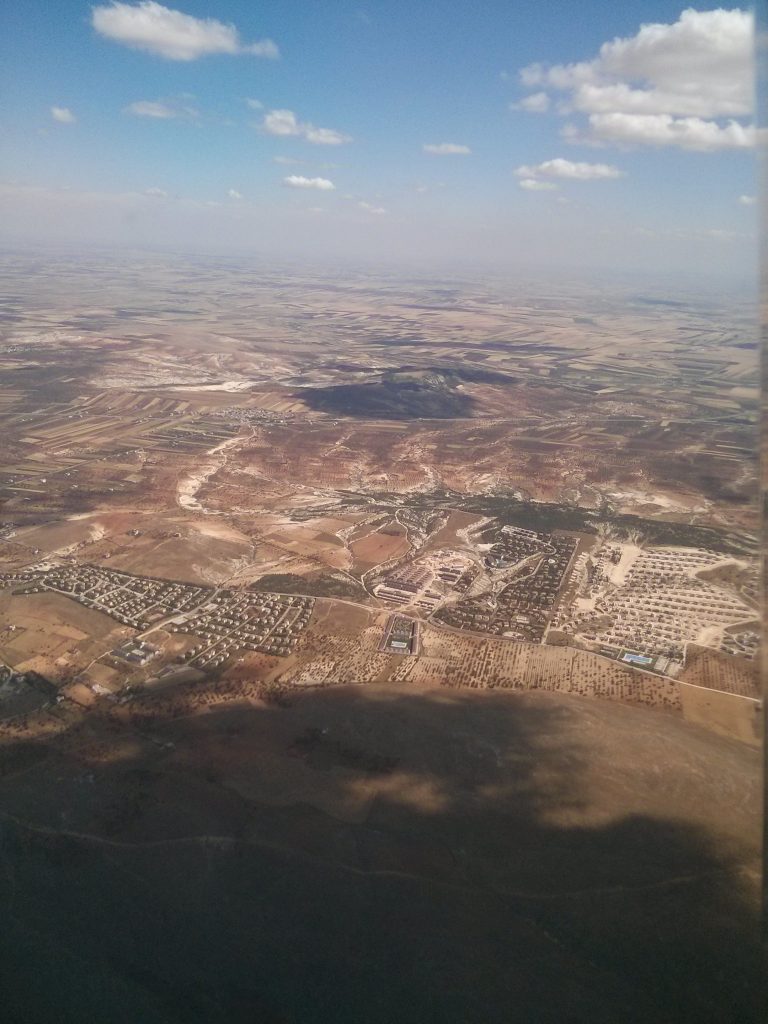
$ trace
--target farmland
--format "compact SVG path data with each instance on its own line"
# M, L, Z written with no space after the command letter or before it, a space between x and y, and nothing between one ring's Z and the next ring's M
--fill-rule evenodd
M56 686L82 678L110 690L145 684L152 673L107 665L111 650L134 636L158 648L157 670L195 661L196 646L206 675L252 672L268 681L373 682L391 677L472 687L546 688L680 709L673 681L688 672L687 645L737 668L733 694L754 698L756 576L753 433L756 375L748 323L735 303L686 293L658 304L585 282L553 296L496 282L456 281L449 288L356 275L347 283L196 263L155 263L140 307L121 283L118 263L71 267L72 280L24 277L23 262L3 269L19 296L16 315L2 327L4 460L0 470L0 551L7 584L2 596L9 627L0 637L0 655L10 669L44 670ZM226 630L205 646L215 612L192 613L215 593L231 608L307 608L307 627L288 645L255 628L230 652ZM400 660L386 640L388 615L418 624L410 658ZM189 274L199 282L193 324L184 314ZM172 609L189 618L189 640L164 624ZM51 601L57 624L47 639L40 633ZM164 586L170 600L139 607ZM104 604L99 581L118 580ZM444 652L468 644L459 660Z

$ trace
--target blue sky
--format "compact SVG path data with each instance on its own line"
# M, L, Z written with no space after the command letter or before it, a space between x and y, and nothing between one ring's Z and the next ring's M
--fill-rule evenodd
M584 0L579 6L508 0L400 2L185 0L89 4L74 0L26 0L3 13L2 200L8 235L14 241L107 242L354 256L573 265L747 269L754 260L755 165L751 123L750 20L745 12L667 3L617 4Z

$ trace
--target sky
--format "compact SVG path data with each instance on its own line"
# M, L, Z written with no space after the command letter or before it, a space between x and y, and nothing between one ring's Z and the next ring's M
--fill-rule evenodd
M7 243L168 247L172 249L393 261L430 266L451 262L482 265L677 270L738 274L754 272L756 250L756 175L751 14L737 8L686 8L681 3L586 0L570 5L533 0L155 0L85 3L80 0L26 0L6 5L2 14L0 209Z

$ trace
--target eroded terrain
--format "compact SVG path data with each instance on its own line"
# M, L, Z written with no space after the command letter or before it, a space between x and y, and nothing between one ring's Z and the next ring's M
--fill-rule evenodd
M758 391L754 333L745 301L659 286L415 279L157 256L49 261L18 254L4 264L0 408L5 446L0 478L0 753L7 894L21 893L0 964L27 979L30 965L15 949L87 949L92 1015L124 995L127 1020L249 1020L304 1021L313 999L336 1021L505 1020L507 1000L526 1008L520 1019L611 1021L656 1020L669 990L681 991L679 1021L757 1020L752 928L756 897L758 696L754 660L758 638L754 430ZM79 903L41 925L49 857L60 879L88 876ZM94 920L87 907L109 898L127 923L122 938L90 949ZM148 935L165 951L160 974L144 954L134 905L148 907L165 893ZM720 965L698 990L678 955L681 946ZM220 1003L187 970L204 959L204 976L233 979ZM381 1005L360 1009L381 971L400 980ZM42 1019L51 992L28 977L28 992ZM529 960L501 971L510 940ZM434 973L412 967L418 950L430 948ZM110 897L115 865L127 884ZM621 962L612 950L630 943L635 953ZM545 979L554 971L565 980L557 994Z

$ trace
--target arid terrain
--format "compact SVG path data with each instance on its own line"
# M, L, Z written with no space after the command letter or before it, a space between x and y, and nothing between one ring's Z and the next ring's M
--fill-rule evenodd
M43 1021L59 999L62 1021L74 1022L81 997L94 1021L118 1000L128 1021L589 1021L748 1022L760 1020L755 939L759 724L756 470L757 354L751 311L742 299L654 283L433 279L161 256L38 259L23 252L3 258L0 321L0 749L4 887L11 909L0 968L18 978L14 1020Z

